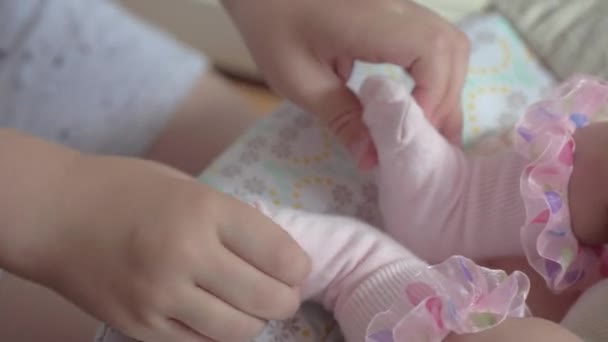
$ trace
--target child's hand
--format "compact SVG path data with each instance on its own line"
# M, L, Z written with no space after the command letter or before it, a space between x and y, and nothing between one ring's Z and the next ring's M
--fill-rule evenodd
M576 145L573 173L569 185L569 200L572 224L575 235L581 242L593 245L608 244L608 154L606 150L608 143L608 122L592 124L577 131L574 136Z
M416 82L414 96L436 127L453 142L459 144L462 124L460 98L468 64L469 42L464 34L437 15L411 1L397 0L261 0L257 1L223 0L224 4L239 28L259 67L275 90L306 109L319 115L351 150L360 167L365 169L376 165L374 149L369 134L361 120L361 105L353 93L346 88L345 83L350 74L355 60L392 63L402 66L411 73Z
M71 169L61 202L61 208L69 212L70 221L37 242L30 277L54 289L93 315L132 336L145 342L166 341L244 341L254 337L262 328L266 319L285 319L291 316L299 305L299 294L297 288L307 275L310 266L307 256L285 232L253 208L173 170L150 162L108 157L84 157Z

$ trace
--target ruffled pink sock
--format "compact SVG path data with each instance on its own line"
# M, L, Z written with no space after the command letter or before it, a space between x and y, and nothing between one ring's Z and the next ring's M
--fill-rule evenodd
M369 127L379 155L379 166L377 172L380 205L387 232L410 249L414 253L432 264L453 255L460 254L474 259L518 255L523 255L520 231L525 219L525 212L519 189L520 177L526 161L515 153L508 153L495 157L468 157L460 150L449 144L427 121L420 108L402 85L384 78L372 77L363 84L360 94L365 107L364 120Z
M378 230L360 221L350 218L311 213L285 208L272 210L262 207L264 212L289 233L312 258L312 272L302 288L303 299L322 303L325 308L333 312L348 342L370 341L391 341L384 338L392 337L396 341L417 341L424 337L433 337L427 341L441 341L450 331L471 332L482 330L497 324L508 316L521 317L524 312L524 302L529 286L526 276L518 273L508 277L503 273L480 268L471 261L463 258L453 258L438 266L431 268L399 244Z

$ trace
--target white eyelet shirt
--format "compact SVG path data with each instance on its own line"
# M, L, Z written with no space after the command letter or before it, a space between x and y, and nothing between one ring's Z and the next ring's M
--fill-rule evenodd
M0 127L15 128L39 137L62 143L82 151L107 154L138 155L142 153L167 122L169 116L190 90L207 65L204 57L180 44L171 37L136 18L111 0L0 0Z

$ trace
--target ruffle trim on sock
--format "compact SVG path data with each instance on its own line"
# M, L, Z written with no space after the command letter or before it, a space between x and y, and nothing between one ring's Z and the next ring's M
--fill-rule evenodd
M601 250L582 246L573 234L568 201L568 185L573 170L575 147L573 135L576 130L589 124L592 117L603 111L608 110L608 83L588 76L580 75L571 78L558 87L548 98L531 106L517 124L515 147L519 153L530 161L521 176L520 187L526 211L526 222L521 231L522 243L528 260L535 270L543 276L551 289L558 292L566 289L592 273L597 274Z
M461 256L453 256L440 264L428 267L404 285L402 296L389 310L376 315L369 324L366 335L366 342L404 342L413 341L440 342L451 332L459 334L479 332L498 325L508 317L525 317L527 310L525 302L530 286L529 280L524 273L517 271L510 275L502 271L480 267L470 260Z

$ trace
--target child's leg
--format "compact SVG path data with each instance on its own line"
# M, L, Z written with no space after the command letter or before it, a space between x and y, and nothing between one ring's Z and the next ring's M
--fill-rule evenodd
M500 257L523 254L520 237L520 228L524 224L525 214L519 190L520 176L525 164L525 160L512 152L493 158L466 158L462 151L450 145L430 124L403 86L385 79L371 78L365 82L361 90L361 96L365 106L364 119L369 127L379 154L379 165L377 177L379 188L379 199L387 232L412 249L415 254L430 262L436 262L454 254L462 254L472 258Z
M535 318L513 318L505 320L502 324L488 330L479 333L467 335L457 335L453 334L446 338L444 342L501 342L524 341L540 341L563 342L583 342L583 340L576 336L565 328L552 322L543 319Z
M303 300L312 299L324 304L325 308L333 312L341 327L347 341L364 341L368 327L377 315L395 307L395 303L403 304L387 318L376 320L381 328L386 324L391 325L391 318L403 318L415 307L422 309L410 317L420 314L430 317L423 322L433 324L437 314L444 302L430 302L425 306L424 300L434 294L450 296L464 288L470 296L454 301L461 304L453 310L468 310L478 302L485 302L481 299L493 291L494 285L485 286L488 274L464 259L450 260L454 262L443 264L441 269L429 269L427 264L416 257L399 244L365 223L350 218L308 213L289 209L280 209L267 213L297 241L310 256L312 261L312 271L302 289ZM523 314L523 302L529 288L529 281L519 272L506 280L501 277L498 283L504 285L502 294L509 293L510 298L494 297L491 301L496 314L505 316ZM406 336L417 336L419 325L413 324L414 329L405 331ZM470 291L472 286L478 291Z

